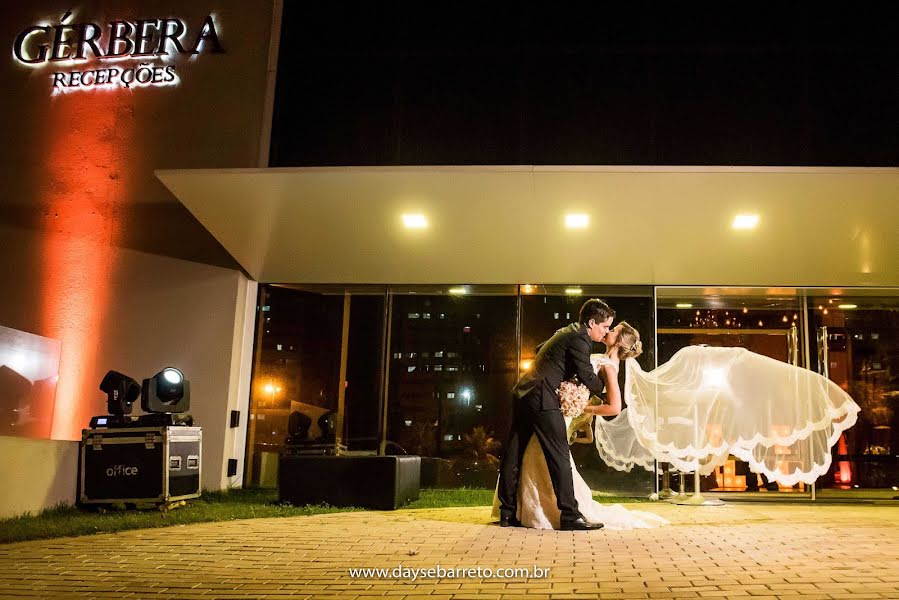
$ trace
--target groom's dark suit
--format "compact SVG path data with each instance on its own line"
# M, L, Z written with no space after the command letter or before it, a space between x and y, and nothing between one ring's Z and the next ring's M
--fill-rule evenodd
M596 396L603 391L603 380L595 374L589 359L593 347L585 326L576 322L556 331L550 339L540 345L531 370L521 377L513 390L513 421L500 470L498 492L501 516L516 516L519 477L524 451L533 433L537 436L544 453L563 522L577 519L580 515L574 494L566 427L561 412L557 390L562 382L576 376Z

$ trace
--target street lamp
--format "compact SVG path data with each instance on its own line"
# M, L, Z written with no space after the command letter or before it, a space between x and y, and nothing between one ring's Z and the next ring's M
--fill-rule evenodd
M281 387L277 386L272 382L270 382L264 386L263 389L265 392L270 394L270 407L274 405L274 399L276 393L282 391Z
M466 405L470 405L471 400L472 396L472 391L468 388L463 388L461 391L461 395Z

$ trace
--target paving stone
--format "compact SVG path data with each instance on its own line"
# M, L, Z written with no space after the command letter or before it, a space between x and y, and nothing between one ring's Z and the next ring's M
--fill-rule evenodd
M536 531L492 526L488 507L342 513L278 519L247 520L0 545L0 598L160 598L203 599L276 598L331 599L372 598L445 600L543 598L555 600L701 600L706 597L739 600L784 600L899 599L899 514L894 507L767 504L731 504L721 507L687 507L653 502L638 507L667 517L673 524L656 530L573 532ZM412 569L549 568L547 577L395 577L392 570L400 566ZM350 568L386 568L386 575L350 577Z

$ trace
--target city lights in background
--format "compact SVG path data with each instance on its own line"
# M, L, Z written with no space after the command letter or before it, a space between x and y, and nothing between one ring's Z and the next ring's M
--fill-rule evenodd
M741 230L755 229L759 222L759 215L755 214L739 214L735 216L731 228Z
M412 213L402 214L402 219L404 226L408 229L425 229L429 225L425 215L417 213L411 214Z
M577 213L565 214L565 226L569 229L584 229L588 227L589 223L589 217L587 214Z

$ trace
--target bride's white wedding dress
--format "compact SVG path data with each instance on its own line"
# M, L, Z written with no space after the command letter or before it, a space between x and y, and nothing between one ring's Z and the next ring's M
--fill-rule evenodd
M536 435L532 435L523 455L518 488L517 517L525 527L537 529L560 529L560 514L544 454L542 448ZM619 504L600 504L593 499L592 491L580 475L573 458L569 452L575 496L580 512L587 521L603 523L607 530L622 530L658 527L670 523L665 519L649 512L629 510ZM493 519L499 519L499 499L495 491L493 503ZM571 425L572 417L565 417L566 428ZM613 362L606 359L606 363L618 367Z

